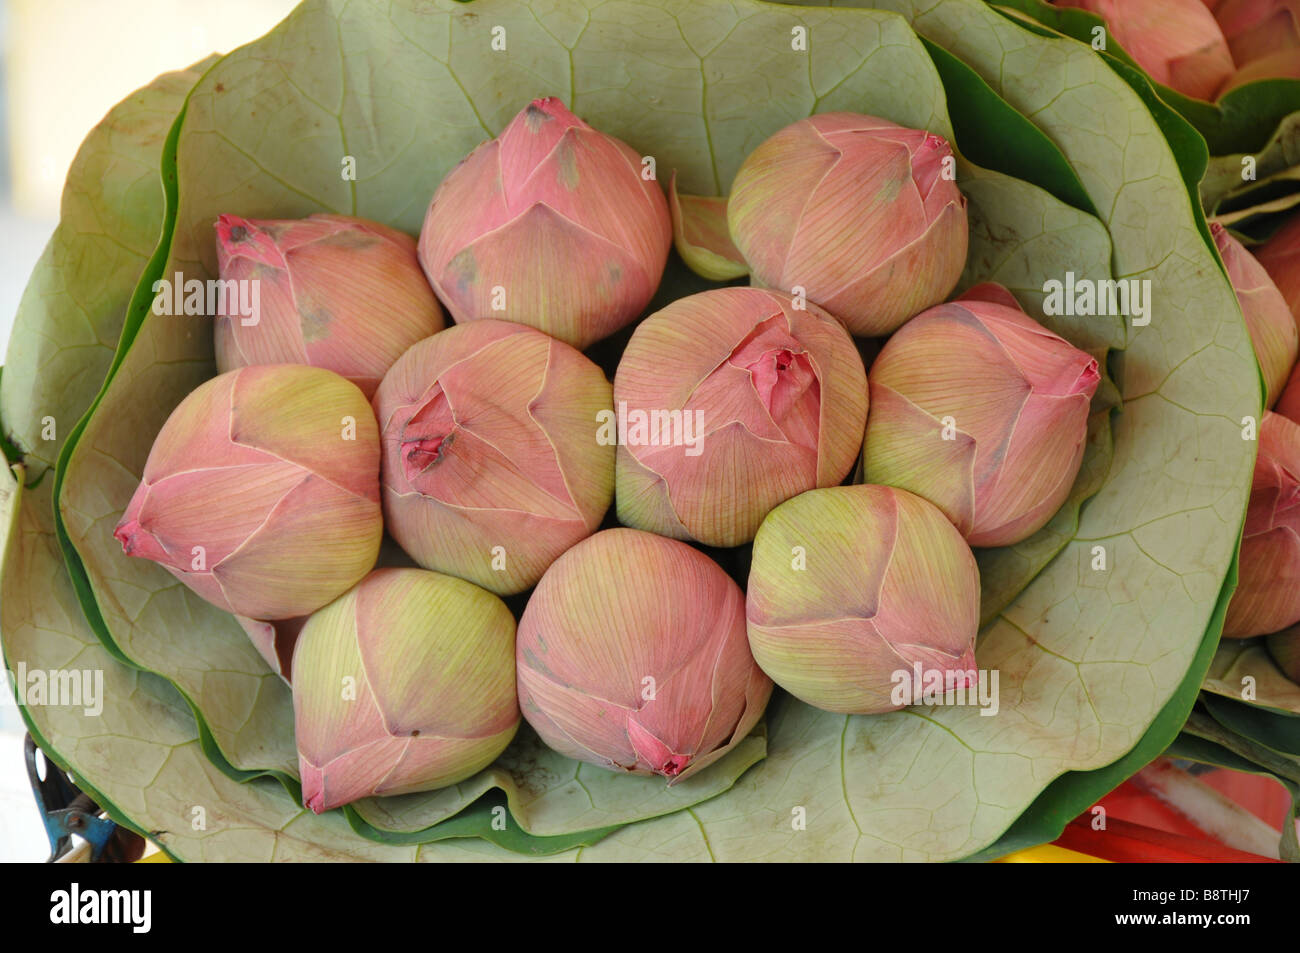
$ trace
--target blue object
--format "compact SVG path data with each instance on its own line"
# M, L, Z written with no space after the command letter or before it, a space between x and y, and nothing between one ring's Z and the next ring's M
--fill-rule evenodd
M72 833L82 837L91 845L93 863L99 861L117 829L116 822L98 817L99 808L90 797L78 790L67 775L46 757L46 777L41 779L37 768L36 755L38 748L30 734L25 737L24 748L29 778L51 847L51 854L46 862L54 862L70 850Z

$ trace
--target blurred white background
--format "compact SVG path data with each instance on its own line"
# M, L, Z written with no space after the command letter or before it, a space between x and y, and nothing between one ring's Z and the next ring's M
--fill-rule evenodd
M28 276L57 224L62 183L81 140L110 107L163 72L187 66L215 51L227 52L266 33L295 6L295 0L0 0L0 349L6 349L15 314ZM22 750L24 728L16 706L0 700L0 861L42 861L49 852L26 773Z

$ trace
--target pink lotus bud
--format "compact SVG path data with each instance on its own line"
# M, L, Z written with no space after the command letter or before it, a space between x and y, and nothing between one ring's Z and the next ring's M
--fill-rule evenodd
M493 317L530 325L581 349L637 319L657 289L673 237L666 199L656 180L643 177L642 157L620 140L597 131L573 115L557 98L535 100L517 115L498 138L479 146L443 180L432 200L420 235L419 258L431 283L457 323Z
M853 466L867 412L865 369L851 338L835 319L811 303L800 305L784 293L753 288L723 288L681 298L639 324L616 371L614 395L618 427L616 498L620 523L674 538L691 538L713 546L735 546L751 540L766 513L777 504L805 490L840 483Z
M620 528L602 531L576 545L553 564L534 591L520 621L517 644L518 694L523 715L549 747L567 756L618 771L667 777L672 784L703 769L748 735L763 713L773 685L754 662L746 639L743 593L717 564L688 545L647 533Z
M1300 425L1272 412L1265 412L1259 428L1259 445L1240 550L1238 586L1227 609L1223 637L1242 638L1271 633L1300 622Z
M1057 0L1057 5L1087 10L1103 18L1109 33L1152 79L1187 96L1212 101L1236 67L1214 15L1200 0Z
M947 140L924 131L905 128L879 118L847 113L826 113L799 120L776 133L751 153L735 176L727 212L731 236L749 266L754 283L792 293L800 286L809 299L842 320L855 335L883 335L893 330L920 311L945 299L960 277L966 259L968 232L965 199L948 173L952 152Z
M1234 61L1240 68L1262 59L1281 54L1300 61L1300 0L1220 0L1213 13L1226 39Z
M1211 230L1230 280L1235 290L1266 385L1266 407L1272 407L1277 400L1300 350L1300 334L1286 301L1262 265L1219 222L1212 222Z
M970 685L974 677L980 594L979 575L973 553L941 511L918 496L890 487L859 485L812 490L782 504L770 513L756 536L747 592L748 637L756 662L778 685L809 704L834 712L873 714L902 708L912 700L899 697L897 689L912 678L914 667L941 674L952 687Z
M598 422L611 412L611 386L600 369L575 349L534 329L508 322L488 320L459 325L413 346L391 369L373 401L382 428L384 504L389 531L408 554L422 566L466 578L498 594L516 593L534 585L558 555L597 529L613 497L614 444L597 440Z
M1291 215L1280 229L1266 242L1254 250L1254 255L1266 270L1285 299L1296 322L1300 326L1300 212Z
M293 657L295 725L304 805L318 813L370 795L393 795L431 790L454 784L487 767L507 746L518 728L519 714L515 693L514 619L500 599L461 579L416 569L380 569L369 574L361 583L310 617L302 631Z
M328 369L352 381L370 398L387 369L411 345L443 328L443 314L418 265L415 241L408 235L374 222L338 215L317 214L301 220L256 221L223 214L216 222L219 271L223 280L258 282L257 315L240 314L228 306L215 322L216 361L220 373L251 365L301 363Z
M1269 653L1284 675L1293 682L1300 684L1300 626L1292 626L1285 630L1268 636L1266 642Z
M964 300L934 307L909 322L888 341L870 369L870 410L863 451L865 482L895 486L914 492L938 506L972 546L1004 546L1023 540L1045 525L1065 500L1081 465L1091 399L1101 381L1097 360L1046 329L1018 310L986 301Z
M200 385L175 408L156 438L144 468L143 478L114 532L126 555L153 559L206 600L226 611L260 620L285 619L310 613L357 583L374 564L383 530L378 488L379 439L373 415L358 388L330 371L299 365L259 365L223 374Z

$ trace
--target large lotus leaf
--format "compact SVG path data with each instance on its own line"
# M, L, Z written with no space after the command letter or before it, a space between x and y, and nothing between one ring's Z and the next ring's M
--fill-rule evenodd
M550 749L525 724L516 739L494 765L458 786L431 793L365 799L352 805L357 817L382 840L386 833L417 841L425 839L423 832L461 811L464 805L495 789L504 792L511 816L529 834L546 837L615 826L687 808L727 790L744 771L763 758L766 748L764 727L742 741L718 763L721 770L708 769L668 789L661 778L626 776L561 756Z
M1116 452L1104 485L1083 511L1079 533L984 634L979 661L1001 674L1000 714L985 718L972 709L933 708L868 719L826 715L784 698L771 712L769 758L744 776L734 790L683 813L626 827L584 851L608 857L696 853L721 859L775 857L946 859L990 844L1056 775L1107 765L1133 747L1188 673L1231 563L1254 449L1240 438L1239 418L1259 412L1257 378L1232 296L1197 225L1169 147L1143 102L1091 52L1069 41L1038 38L975 2L948 0L917 19L918 29L975 68L996 91L1047 134L1068 158L1112 237L1114 274L1150 278L1160 308L1150 326L1136 330L1118 367L1125 408L1116 420ZM173 259L191 269L203 258L200 221L233 202L253 215L351 209L411 228L422 202L408 195L416 153L429 182L484 132L447 114L433 136L424 112L485 113L497 124L532 94L567 93L579 112L665 162L668 150L692 192L721 193L744 152L774 128L815 108L870 108L892 94L901 100L890 118L942 129L943 106L904 87L939 88L932 74L918 73L906 55L916 43L899 20L861 11L693 3L679 25L673 12L636 4L558 5L527 19L513 3L482 2L410 15L405 6L347 5L338 30L328 3L308 4L236 66L277 70L277 83L247 86L209 76L192 102L178 163L182 203ZM112 407L133 422L91 420L86 447L112 433L122 445L84 451L86 473L73 473L83 445L70 458L63 513L93 574L84 541L115 516L111 505L85 506L95 464L137 469L166 410L209 369L205 335L180 343L146 321L104 403L136 380L143 400ZM794 25L805 25L817 53L788 89L779 70ZM893 87L861 81L863 65L896 53ZM504 24L518 58L489 59L489 27ZM343 154L359 155L358 182L333 181ZM391 169L405 172L407 192L383 194ZM1093 545L1107 546L1107 571L1090 569ZM613 61L628 82L611 90L606 77ZM672 52L689 44L689 69L676 67ZM762 83L731 80L749 63ZM436 68L438 55L451 60L455 82ZM366 54L383 57L384 69L367 70ZM202 131L187 153L190 120ZM409 47L421 68L402 69ZM101 607L106 602L103 578L94 589ZM258 90L249 103L237 99L245 87ZM343 57L320 55L341 41ZM340 104L343 121L320 103Z
M1300 108L1300 79L1267 79L1252 82L1224 93L1213 103L1189 97L1159 83L1142 73L1146 82L1198 131L1215 155L1258 149L1264 144L1282 119ZM1042 0L1002 0L999 6L1016 18L1031 19L1086 43L1094 43L1096 29L1106 22L1100 16L1080 9L1058 7ZM1140 71L1140 66L1107 32L1104 56Z
M1300 686L1286 677L1269 654L1263 638L1246 640L1226 639L1221 642L1203 684L1204 690L1240 702L1246 702L1293 715L1300 715ZM1299 625L1292 630L1300 631Z
M175 118L178 104L215 57L182 71L166 74L114 107L88 135L70 167L63 192L60 220L24 291L8 345L7 370L0 382L0 404L3 408L3 432L23 454L30 477L37 477L54 463L67 436L98 392L112 361L122 325L126 302L159 238L163 219L163 191L157 174L163 142Z

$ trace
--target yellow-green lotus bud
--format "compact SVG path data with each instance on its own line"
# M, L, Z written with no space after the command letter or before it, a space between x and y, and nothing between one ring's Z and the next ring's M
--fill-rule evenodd
M749 643L758 665L780 686L809 704L830 711L870 715L902 708L897 691L919 665L923 673L938 672L955 687L971 684L975 677L974 643L978 627L980 588L978 570L972 551L941 511L918 496L891 487L860 485L811 490L783 503L768 514L755 539L746 608Z
M461 579L418 569L380 569L369 574L360 584L309 618L299 637L293 659L295 723L304 805L318 813L369 795L389 795L431 790L456 783L486 767L506 748L518 728L519 714L515 692L514 619L501 599Z
M870 369L870 410L863 449L864 481L900 487L922 496L939 507L973 547L1007 546L1024 539L1047 523L1067 497L1082 462L1091 400L1101 379L1097 360L1000 300L996 290L981 286L978 298L965 298L934 307L913 319L889 339Z

